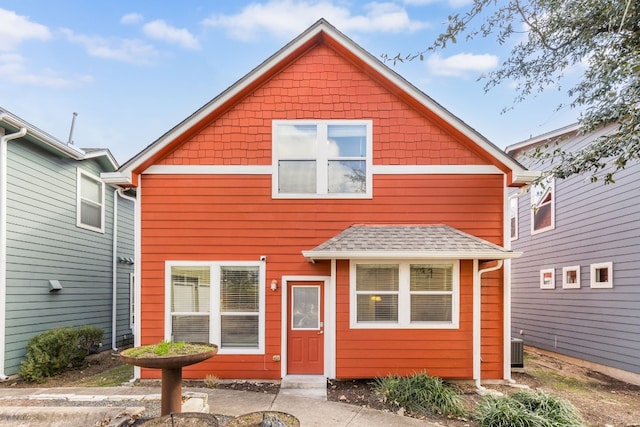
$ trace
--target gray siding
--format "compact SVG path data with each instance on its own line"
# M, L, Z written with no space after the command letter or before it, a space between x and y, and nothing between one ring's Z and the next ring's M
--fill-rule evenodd
M512 249L525 252L523 256L512 263L512 329L513 336L524 339L525 344L635 373L640 373L640 254L640 164L635 164L617 175L615 184L605 186L602 182L592 183L580 176L564 180L555 179L555 229L534 235L530 233L531 215L531 199L529 193L519 200L519 239L512 242ZM590 263L613 262L613 289L591 289L590 284ZM581 288L577 289L562 289L562 267L580 265ZM540 269L555 269L555 289L540 289ZM527 163L527 158L520 158L520 162Z
M96 175L102 171L96 161L90 160L79 162L57 156L21 140L9 143L7 207L7 276L5 374L17 373L29 337L55 327L66 326L93 325L105 330L103 349L111 345L112 302L112 256L113 188L107 186L105 196L105 234L76 227L76 168L79 167ZM133 258L133 208L131 202L120 200L121 210L120 216L126 225L120 225L120 249ZM133 270L131 266L119 265L119 281L126 275L126 280L119 283L121 303L119 309L120 317L128 317L128 273ZM56 293L49 293L49 279L59 280L63 289ZM118 324L118 335L131 334L128 321Z

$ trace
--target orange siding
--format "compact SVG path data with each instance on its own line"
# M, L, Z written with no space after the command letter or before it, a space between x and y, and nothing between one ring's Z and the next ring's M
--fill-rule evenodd
M271 165L271 124L273 119L373 119L373 133L374 145L373 160L375 165L406 165L485 164L486 160L482 159L470 148L447 133L433 121L409 106L400 98L329 47L321 45L308 52L253 92L250 96L223 113L198 133L158 163L168 165Z
M446 224L497 244L503 243L503 175L378 175L373 177L373 200L272 200L270 175L141 175L141 270L142 345L164 340L164 266L166 260L258 260L260 255L268 255L266 284L285 275L330 275L329 261L310 264L301 254L355 224ZM316 45L263 82L243 98L210 115L211 120L184 131L184 141L155 164L164 165L271 165L272 119L369 119L373 121L373 165L469 165L488 164L487 155L470 142L445 130L445 125L376 76L342 55L332 43ZM461 274L461 317L459 330L349 330L348 262L340 262L337 295L337 375L344 378L367 377L393 372L408 373L424 368L431 374L449 378L472 378L472 263L463 262ZM211 373L223 378L280 378L280 362L273 362L273 355L281 355L281 290L267 293L265 355L217 355L210 360L184 370L184 378L202 378ZM483 378L502 378L502 272L497 272L482 287ZM158 377L158 372L143 369L144 377ZM372 357L362 360L364 349Z
M312 248L337 234L354 223L411 224L446 224L496 243L502 240L502 176L407 176L387 175L375 177L374 199L368 200L272 200L271 195L271 178L267 176L237 176L199 175L180 176L142 175L142 345L163 340L164 320L164 262L168 260L258 260L260 255L268 255L266 283L276 278L280 284L282 275L330 275L329 261L310 264L300 252ZM370 377L388 372L408 373L425 368L431 374L449 378L470 378L472 352L472 284L471 261L462 263L461 280L461 317L460 330L349 330L348 279L347 262L340 262L337 295L337 373L339 377ZM209 361L184 370L184 378L202 378L211 372L222 378L280 378L280 363L271 359L280 353L281 310L281 289L275 292L267 290L266 331L266 355L218 355ZM496 279L494 287L483 287L484 317L483 329L501 331L502 311L500 285ZM486 348L485 365L493 367L484 375L487 379L501 368L501 343L497 342L494 349ZM375 356L365 362L357 355L356 349ZM229 182L234 182L234 189L228 190ZM483 337L487 346L491 337ZM144 372L150 377L156 374Z

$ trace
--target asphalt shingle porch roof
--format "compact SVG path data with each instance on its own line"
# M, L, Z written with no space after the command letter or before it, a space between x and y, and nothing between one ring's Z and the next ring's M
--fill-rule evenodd
M515 258L519 257L522 253L514 252L446 225L353 225L327 241L310 250L302 251L304 256L313 260L326 259L399 258L422 258L500 260Z

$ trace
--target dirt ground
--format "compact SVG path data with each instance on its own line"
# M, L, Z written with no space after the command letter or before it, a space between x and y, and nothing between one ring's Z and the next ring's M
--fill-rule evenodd
M566 399L578 408L588 426L640 427L640 387L619 381L597 372L545 355L528 351L525 356L525 368L514 370L512 376L517 384L543 390ZM108 351L87 357L88 365L81 369L69 371L38 384L25 382L15 378L0 383L0 387L20 388L29 387L54 387L99 385L101 380L108 381L108 371L122 365L117 354ZM371 384L371 380L356 380L354 381L330 381L328 387L328 400L388 411L381 396L376 394ZM220 382L217 387L231 389L267 393L278 393L278 384L246 381ZM472 421L433 416L428 419L450 427L475 426ZM480 399L471 386L461 386L467 404L471 406ZM500 385L487 385L487 387L505 393L517 392L517 388ZM196 381L185 381L185 386L204 387L204 383Z

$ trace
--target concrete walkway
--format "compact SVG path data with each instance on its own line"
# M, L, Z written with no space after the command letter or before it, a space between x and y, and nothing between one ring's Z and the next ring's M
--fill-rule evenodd
M57 425L87 427L106 418L117 419L119 413L130 414L141 413L147 400L160 400L160 387L123 386L104 388L24 388L20 389L0 388L0 423L4 426L45 426L50 427L55 426L54 419L61 419L65 422ZM295 416L300 420L302 426L341 426L358 427L409 426L435 427L441 425L394 414L325 400L300 396L290 392L273 394L217 389L190 388L184 387L182 395L197 394L204 394L208 396L209 413L236 416L252 412L269 410L286 412ZM35 405L9 406L11 401L30 400ZM74 402L73 406L52 406L56 400L64 400ZM83 402L108 402L108 406L95 406L83 405ZM127 403L128 407L118 405L118 401ZM30 424L24 424L24 419L30 420ZM44 424L38 423L40 419L46 420ZM11 425L12 419L17 422ZM132 407L131 402L137 403ZM112 426L119 425L112 422Z

